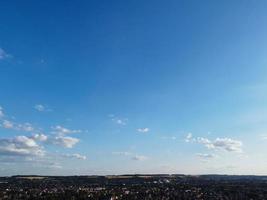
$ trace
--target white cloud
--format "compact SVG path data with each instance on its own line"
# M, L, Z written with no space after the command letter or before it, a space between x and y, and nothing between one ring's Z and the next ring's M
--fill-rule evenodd
M6 120L4 120L2 124L3 127L7 129L11 129L14 128L14 124L10 121Z
M210 140L206 138L199 137L195 139L194 140L201 144L205 145L208 149L214 149L214 145L213 144L211 140L210 142Z
M57 135L49 138L48 139L48 143L53 143L51 144L62 146L67 148L71 148L77 144L80 140L77 138L66 136L66 134L70 134L83 132L80 130L74 130L68 129L59 125L52 127L52 133L56 134Z
M68 129L59 125L55 126L57 127L52 127L53 131L53 133L55 133L59 135L63 135L68 134L79 133L83 131L79 130L74 130Z
M148 128L138 128L137 131L141 133L145 133L149 132L150 129Z
M0 162L16 162L14 163L30 161L38 163L42 161L42 162L46 162L45 160L49 159L46 152L44 148L41 144L52 144L62 146L68 148L72 148L80 140L76 138L60 136L56 137L49 136L40 133L29 137L27 136L17 136L12 138L6 139L0 139ZM86 159L86 156L78 154L65 154L64 157L74 158L84 160ZM56 165L52 164L47 167L57 168ZM43 160L39 160L40 157ZM50 154L53 155L55 154Z
M0 118L4 117L4 114L3 109L0 105Z
M115 122L120 125L126 125L127 123L127 119L116 119Z
M0 105L0 127L17 131L22 131L29 132L32 136L28 136L22 135L9 138L0 138L0 163L24 163L31 162L41 167L57 168L58 169L63 167L57 163L50 162L56 159L55 154L58 154L55 152L46 152L46 148L50 145L55 145L67 148L73 148L80 140L74 137L68 137L68 134L79 133L83 131L79 130L73 130L57 125L59 126L52 127L52 131L48 135L41 133L42 128L35 127L30 123L18 123L12 120L8 120L12 117L5 116L2 108ZM65 154L65 157L69 157L69 158L85 160L86 156L76 153L72 154ZM46 108L39 107L39 110L45 110Z
M145 157L147 156L140 155L136 155L131 158L134 160L139 161L143 161L149 158Z
M17 123L13 121L8 120L4 118L4 119L1 120L1 122L0 126L7 129L12 129L17 131L21 131L32 132L34 131L34 126L33 128L32 124L28 123ZM0 105L0 118L3 118L5 116L3 112L3 109Z
M1 48L0 49L0 60L2 60L12 57L12 56L8 54Z
M35 134L32 138L37 141L44 142L48 140L48 136L43 134Z
M241 153L242 151L242 142L237 140L234 140L230 138L216 138L215 140L211 141L210 140L206 138L200 138L202 137L196 139L197 142L203 144L209 149L223 149L230 152L237 152Z
M45 154L45 152L42 147L37 144L34 139L30 138L26 136L16 136L16 137L9 139L0 139L0 155L9 156L41 156Z
M34 110L35 109L40 112L44 112L53 111L51 109L46 106L45 106L41 104L38 104L34 106Z
M13 122L9 120L3 120L2 125L3 128L16 130L17 131L21 131L32 132L34 131L34 127L29 123L25 123L21 124Z
M50 138L49 138L48 142L53 144L56 145L62 146L67 148L71 148L77 144L80 140L78 138L63 136L58 136Z
M111 114L107 116L110 117L112 121L119 125L126 125L128 121L128 119L126 118L119 118L114 115L115 114Z
M87 159L86 156L76 153L74 154L63 154L63 156L69 158L73 158L82 160L86 160Z
M215 149L217 150L222 149L226 151L231 152L242 153L242 141L236 140L229 138L217 138L214 140L213 141L207 138L200 137L194 138L193 137L191 133L189 133L186 138L185 141L188 142L196 142L200 144L202 144L209 149Z
M216 138L213 142L214 147L217 148L222 148L226 150L226 151L241 152L242 152L242 142L237 140L234 140L230 138Z
M23 146L31 147L35 147L39 146L37 144L33 139L26 136L16 136L14 140L12 140Z
M45 107L43 105L39 104L37 105L35 105L34 108L38 111L43 112L41 111L45 111Z
M25 123L21 124L18 124L17 127L18 130L22 130L25 131L30 132L34 131L34 127L29 123Z
M192 139L192 133L188 133L185 139L186 142L190 142Z

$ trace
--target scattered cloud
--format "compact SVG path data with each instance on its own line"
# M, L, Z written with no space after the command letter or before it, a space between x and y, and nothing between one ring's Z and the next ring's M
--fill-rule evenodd
M1 126L6 129L12 129L17 131L21 131L32 132L35 130L33 126L31 125L33 124L27 123L21 123L23 124L12 122L14 121L7 120L3 120Z
M234 140L230 138L217 138L213 141L208 140L210 139L202 138L197 138L197 142L203 144L209 149L223 149L230 152L236 152L241 153L242 151L242 142L237 140Z
M56 136L50 137L48 140L48 142L54 144L54 145L58 145L67 148L71 148L77 144L80 140L78 138L67 136L65 135L70 134L79 133L83 131L79 130L74 130L68 129L59 125L55 126L57 127L52 127L52 133L55 134L56 134Z
M189 133L186 137L185 141L188 142L195 142L201 144L202 144L209 149L213 149L217 150L222 149L226 151L231 152L242 153L242 141L236 140L229 138L217 138L214 140L213 141L207 138L200 137L194 138L193 137L191 133Z
M42 156L46 153L45 152L41 146L37 144L35 140L29 137L25 136L16 136L16 137L9 139L0 139L0 155L11 156Z
M28 123L29 122L25 123L17 123L13 121L9 120L8 119L4 114L3 109L0 105L0 126L3 128L8 129L12 129L17 131L21 131L32 132L34 131L34 126L33 128L32 124Z
M150 131L150 129L148 128L138 128L137 131L141 133L146 133Z
M41 162L45 165L47 165L49 158L49 154L45 151L44 144L49 145L49 144L56 145L68 148L72 148L76 144L79 142L79 139L70 137L58 136L49 136L41 133L39 134L35 134L31 136L26 136L22 135L20 136L16 136L12 138L4 138L0 139L0 162L9 162L7 163L16 162L33 162L37 163ZM86 156L81 155L77 153L73 154L65 154L64 157L69 158L74 158L84 160L86 159ZM50 160L52 155L52 159L55 159L54 153L50 153ZM42 160L38 159L42 157Z
M36 128L30 123L18 123L12 120L13 117L9 117L5 115L1 106L0 107L0 127L5 129L9 129L17 131L29 132L31 134L30 136L24 135L16 136L9 138L0 138L0 163L31 163L38 166L48 168L59 169L63 167L58 163L53 161L57 159L57 152L51 152L47 151L49 145L55 145L59 147L72 148L81 140L74 137L70 137L69 134L80 133L85 131L69 129L58 125L51 128L50 134L44 134L41 128ZM76 153L63 154L65 158L85 160L86 156ZM38 105L38 110L43 111L47 109L39 106Z

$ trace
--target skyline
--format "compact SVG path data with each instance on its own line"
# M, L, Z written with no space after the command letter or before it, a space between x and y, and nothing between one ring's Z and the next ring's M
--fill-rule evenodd
M30 1L26 2L16 1L2 2L0 8L0 80L0 176L23 174L56 175L83 175L159 173L198 174L245 174L266 175L267 129L267 59L267 44L266 40L267 26L266 1L182 1L105 1Z

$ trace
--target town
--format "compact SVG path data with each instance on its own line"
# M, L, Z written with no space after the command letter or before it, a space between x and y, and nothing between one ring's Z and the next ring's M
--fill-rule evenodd
M267 199L267 177L263 176L237 176L215 175L205 175L197 176L181 175L132 175L110 176L20 176L4 177L0 178L0 200L19 199L64 199L68 200L85 199L99 200L132 199L170 200L174 199L189 200L235 200L239 199L246 200Z

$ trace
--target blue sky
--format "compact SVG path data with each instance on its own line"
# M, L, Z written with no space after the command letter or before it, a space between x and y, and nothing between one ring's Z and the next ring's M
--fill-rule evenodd
M267 145L267 83L266 79L267 71L267 24L267 1L230 0L222 1L187 1L149 1L110 1L106 0L94 1L29 1L2 1L0 8L0 142L0 175L27 174L69 175L74 174L172 173L200 174L211 173L244 174L267 174Z

